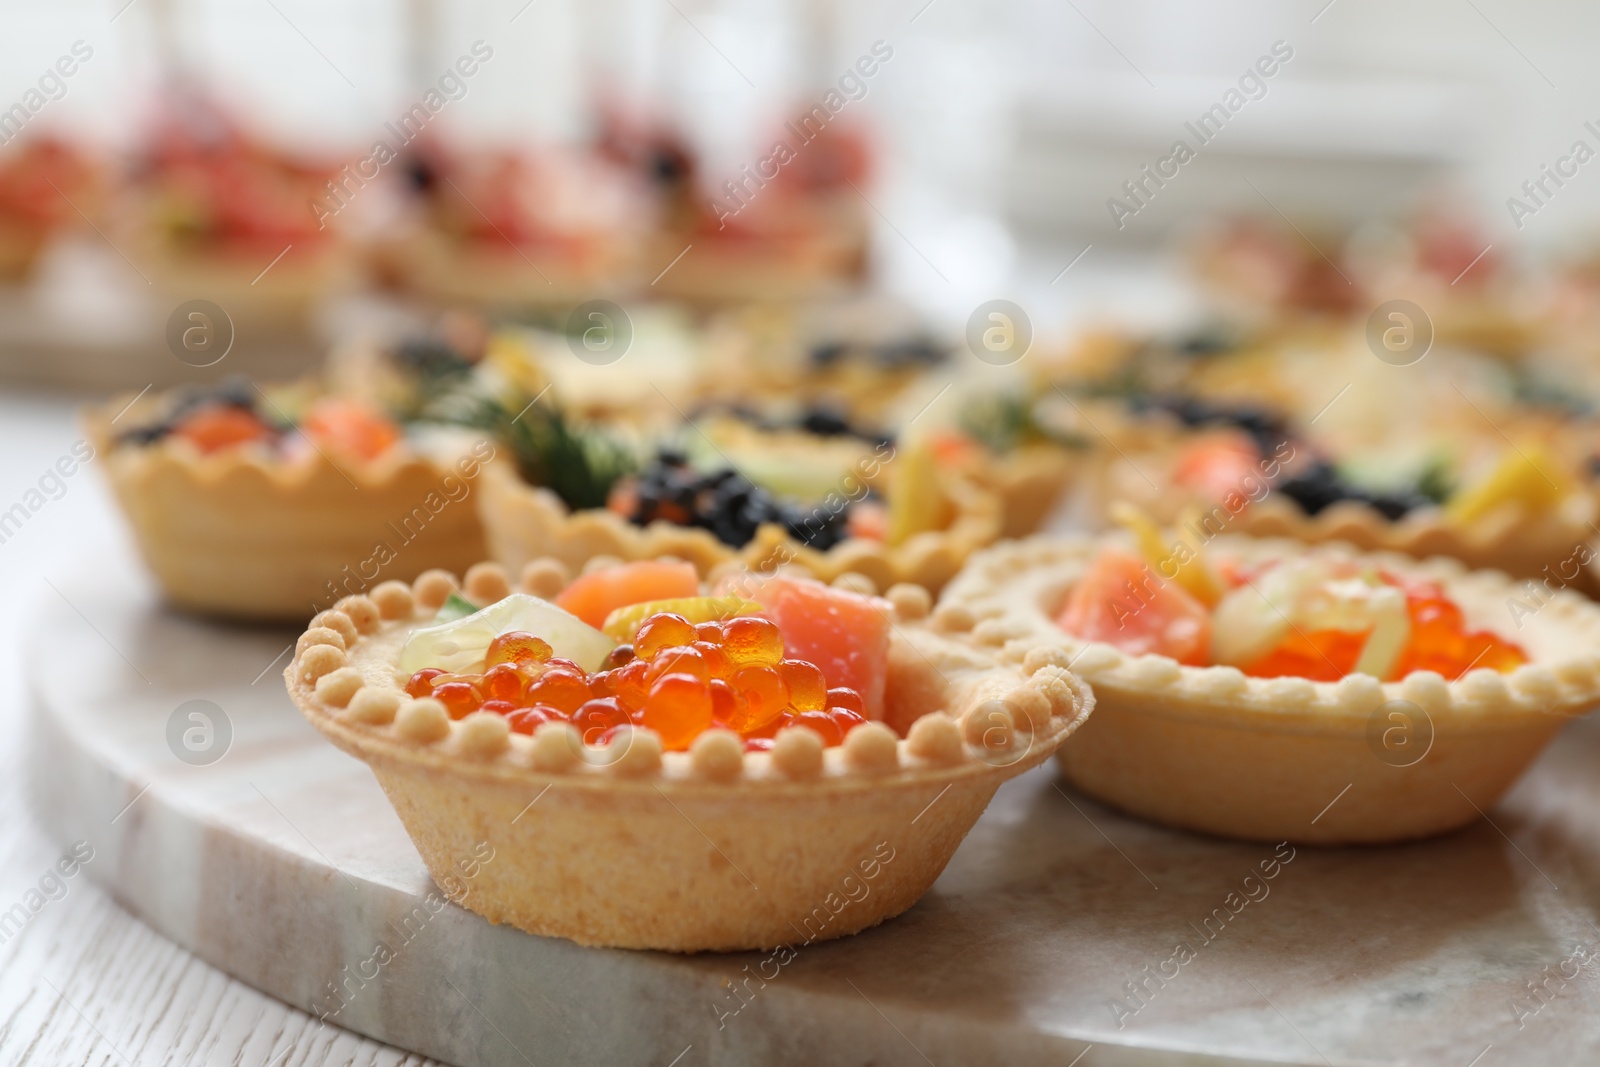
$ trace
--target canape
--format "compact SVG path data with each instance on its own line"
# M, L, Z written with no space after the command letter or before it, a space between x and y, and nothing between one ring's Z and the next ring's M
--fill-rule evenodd
M736 216L719 216L711 211L685 210L683 221L654 241L652 262L662 265L654 287L669 297L696 303L799 300L824 295L854 275L860 254L857 236L834 229L830 208L799 196L774 190L755 200Z
M703 170L686 140L672 126L609 110L604 116L599 152L631 168L653 186L661 220L648 252L645 277L652 292L699 304L789 301L820 296L861 278L866 264L868 218L860 190L869 182L870 150L862 129L831 127L796 146L773 144L774 155L727 177L720 186Z
M1154 821L1231 837L1330 844L1398 841L1451 830L1481 818L1564 724L1600 699L1600 607L1567 590L1530 591L1497 571L1471 571L1447 557L1417 561L1392 553L1359 553L1347 546L1162 532L1146 519L1128 515L1138 533L1134 539L1038 539L997 546L978 555L944 593L939 608L1018 661L1067 642L1064 662L1093 685L1099 702L1095 717L1059 756L1067 778L1084 792Z
M802 578L740 574L708 589L688 563L657 559L597 568L571 582L561 561L540 558L523 569L516 591L500 564L475 565L461 582L439 570L347 599L312 621L285 676L290 693L308 719L332 742L370 765L436 880L455 877L458 862L477 858L474 891L463 903L492 921L585 944L685 952L790 946L854 933L903 912L927 890L1002 781L1046 759L1091 713L1093 695L1047 652L1007 665L972 637L940 631L921 587L897 585L884 600Z
M238 619L302 621L328 605L390 576L414 577L434 566L462 566L483 555L483 535L470 497L483 464L495 455L488 441L428 441L410 434L374 407L298 388L263 389L235 378L220 386L107 405L86 414L87 428L144 557L170 602L188 610Z

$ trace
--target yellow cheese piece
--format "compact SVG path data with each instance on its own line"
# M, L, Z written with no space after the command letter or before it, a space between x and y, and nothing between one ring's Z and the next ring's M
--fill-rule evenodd
M1504 504L1517 503L1530 515L1556 508L1571 492L1571 483L1545 451L1537 447L1508 450L1484 479L1454 495L1445 508L1445 514L1451 521L1462 524L1478 520Z
M660 613L677 614L695 624L724 620L735 616L756 614L763 610L763 605L735 596L695 597L658 600L617 608L608 615L602 627L604 633L619 643L630 642L641 623L649 616Z
M1201 550L1190 545L1190 557L1179 562L1173 547L1178 538L1169 538L1155 522L1140 509L1124 501L1113 503L1109 516L1133 534L1137 549L1160 577L1176 581L1178 585L1208 607L1215 606L1221 599L1225 591L1221 581L1206 561ZM1175 564L1176 572L1169 576L1165 570Z

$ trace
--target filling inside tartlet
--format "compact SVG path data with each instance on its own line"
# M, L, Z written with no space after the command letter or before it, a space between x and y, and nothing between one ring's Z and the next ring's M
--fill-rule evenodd
M91 165L80 153L63 141L48 137L36 137L9 152L0 163L0 219L9 225L21 225L43 231L52 229L67 221L73 213L67 197L77 198L92 186L93 176Z
M1389 571L1360 561L1309 557L1248 563L1219 554L1210 558L1181 541L1169 545L1152 524L1133 519L1140 551L1104 548L1069 591L1055 622L1078 638L1108 644L1131 654L1162 654L1190 666L1229 665L1255 677L1297 677L1330 682L1358 672L1389 682L1426 669L1452 680L1475 668L1509 672L1530 660L1523 648L1491 631L1471 628L1462 610L1439 583Z
M852 538L899 545L917 534L945 529L958 517L959 507L940 472L963 464L937 441L899 442L876 426L864 425L834 403L715 404L686 414L674 405L668 416L599 414L571 402L512 331L493 332L456 322L433 339L401 346L389 359L391 406L420 421L464 426L498 436L525 483L548 490L573 512L605 509L637 527L659 522L703 530L733 549L745 548L765 526L776 526L801 544L824 552Z
M782 526L790 535L822 552L851 537L883 541L889 533L889 516L880 497L860 478L857 493L839 495L834 507L826 501L848 466L825 468L802 461L790 463L769 454L752 468L740 461L736 468L725 461L696 465L682 450L662 448L650 464L615 484L606 502L609 509L638 526L660 521L706 529L725 544L737 548L749 543L765 523ZM823 492L811 494L809 485L821 480ZM878 461L869 459L875 474Z
M550 490L574 512L604 508L638 527L659 521L705 530L732 549L747 546L765 525L776 525L797 541L823 552L853 537L897 546L917 534L947 528L958 512L940 477L941 459L926 445L896 447L890 438L840 430L821 409L808 412L797 426L776 429L727 418L689 422L669 432L651 433L642 428L576 419L555 403L536 402L518 395L511 401L482 399L446 417L499 435L514 456L524 481Z
M422 142L405 160L409 190L440 232L492 254L505 255L507 244L562 256L583 264L597 265L608 245L642 229L648 213L634 182L603 157L581 153L547 153L537 157L505 149L453 150L436 140Z
M335 165L295 158L247 134L230 116L207 102L189 99L161 119L141 164L139 179L152 193L152 221L166 237L191 249L243 255L276 254L289 242L298 250L326 246L334 240L334 230L322 224L324 217L315 210L328 180L337 176Z
M707 529L722 542L738 549L749 543L763 525L778 524L797 541L823 552L851 538L898 545L917 534L946 528L955 516L955 506L941 484L940 471L948 462L929 441L904 441L855 425L837 409L813 405L786 421L767 420L750 412L727 412L692 422L679 436L683 446L660 449L652 463L616 483L607 506L638 526L661 520Z
M293 389L265 392L244 378L232 378L214 387L182 391L174 395L159 418L124 433L118 444L147 446L168 440L182 441L205 455L252 446L289 461L308 454L314 449L345 457L373 461L402 441L402 429L384 413L360 401L332 396L310 398Z
M1266 479L1273 481L1272 491L1292 501L1306 515L1315 516L1338 502L1364 503L1393 522L1422 509L1438 507L1445 521L1461 527L1506 509L1528 518L1555 512L1566 502L1578 484L1573 472L1544 448L1530 442L1503 451L1497 458L1464 468L1452 459L1451 449L1442 446L1418 452L1389 445L1368 457L1330 458L1288 432L1286 420L1264 409L1215 404L1186 396L1142 398L1135 408L1164 410L1196 432L1178 451L1171 471L1174 484L1213 500L1249 494Z
M397 661L410 696L437 698L455 720L480 711L504 715L513 731L530 735L544 722L572 722L588 745L606 745L617 729L631 724L655 730L667 751L685 751L704 730L717 726L739 734L748 752L770 749L778 732L791 724L809 727L829 746L841 744L854 725L883 718L889 654L889 622L884 606L870 598L808 580L775 577L741 583L717 595L704 595L693 564L670 561L638 561L592 572L575 580L552 602L518 592L480 611L457 595L447 602L435 624L412 633Z

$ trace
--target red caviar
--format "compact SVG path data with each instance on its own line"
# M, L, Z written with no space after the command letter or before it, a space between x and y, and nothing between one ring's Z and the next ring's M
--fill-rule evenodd
M490 666L505 663L540 663L549 661L553 653L551 646L544 640L534 635L519 631L510 631L494 638L489 644L485 663Z
M450 674L432 667L416 672L404 687L414 697L431 696L442 701L453 719L479 709L505 715L514 733L531 734L543 723L571 721L589 745L603 744L618 727L629 723L654 730L668 751L685 751L704 730L716 725L741 734L748 750L767 750L780 729L795 724L811 727L829 746L841 744L852 728L866 721L862 695L851 687L829 687L823 671L810 661L783 657L784 641L776 624L760 616L739 616L722 621L692 624L679 615L659 613L642 621L631 645L618 646L597 672L586 672L570 661L552 657L549 644L534 635L517 632L504 634L491 643L483 675Z
M1485 668L1504 673L1512 671L1529 660L1525 650L1489 631L1468 630L1461 610L1436 583L1399 580L1386 575L1387 580L1405 589L1413 634L1399 662L1397 676L1402 677L1414 670L1433 670L1450 681L1470 670Z

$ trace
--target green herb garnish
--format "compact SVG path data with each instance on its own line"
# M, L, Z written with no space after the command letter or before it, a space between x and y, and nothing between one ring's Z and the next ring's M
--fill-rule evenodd
M440 623L454 621L477 613L480 609L458 593L453 592L442 605L435 617L435 621Z
M1449 460L1443 456L1434 456L1418 475L1415 488L1416 493L1436 504L1443 504L1458 488L1455 480L1451 472Z
M602 428L577 424L557 405L523 401L515 410L496 400L480 398L458 421L495 434L511 450L525 481L552 490L572 511L604 507L615 483L638 468L638 460L632 449Z
M1048 442L1071 448L1081 447L1085 441L1042 424L1036 416L1036 403L1024 395L1013 393L981 395L965 404L960 416L961 429L994 453L1004 454L1021 445Z

